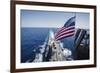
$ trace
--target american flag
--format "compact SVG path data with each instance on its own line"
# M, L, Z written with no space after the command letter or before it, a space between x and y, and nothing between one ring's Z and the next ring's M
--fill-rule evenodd
M58 40L65 39L63 38L69 37L74 35L75 31L75 18L77 17L73 16L75 17L72 17L65 23L63 27L59 29L55 35L55 39Z

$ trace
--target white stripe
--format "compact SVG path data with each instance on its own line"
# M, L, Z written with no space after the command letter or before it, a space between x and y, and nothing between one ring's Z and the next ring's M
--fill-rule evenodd
M71 28L76 27L74 26L69 26L71 27L66 27L62 30L58 30L60 31L56 33L55 36L56 36L60 33Z
M55 39L58 40L66 36L66 37L73 34L74 36L74 32L72 33L66 34Z
M66 34L72 31L73 31L74 33L75 29L70 29L72 30L68 30L58 34L55 38L57 38L62 35L66 33Z
M71 27L66 27L62 30L61 30L58 32L56 33L59 33L69 29L74 27L76 26L69 26Z
M59 34L59 30L60 31L64 29L66 28L64 27L60 28L58 28L57 33L55 34L56 36L58 32Z

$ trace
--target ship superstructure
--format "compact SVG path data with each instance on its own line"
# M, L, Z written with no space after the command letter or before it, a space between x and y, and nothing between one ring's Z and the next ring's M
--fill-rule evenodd
M44 43L41 47L42 47L40 51L41 51L41 57L40 54L36 55L36 57L34 61L34 62L47 61L61 61L72 60L71 56L72 54L72 52L68 49L63 47L63 43L59 42L61 41L56 41L54 35L54 33L51 29L49 32L49 36L48 37ZM40 61L40 59L41 59L41 60Z

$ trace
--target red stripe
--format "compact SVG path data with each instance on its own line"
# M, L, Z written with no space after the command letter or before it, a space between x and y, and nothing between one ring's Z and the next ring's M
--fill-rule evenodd
M70 34L75 32L73 31L66 33L59 36L54 39L56 39L64 35Z
M58 33L63 33L61 32L65 31L75 28L75 26L71 26L69 27L65 27L65 29L59 31Z
M60 30L54 35L56 36L60 33L61 33L68 30L75 28L75 26L71 26L69 27L62 27L61 30ZM63 28L63 29L62 30L62 28Z
M57 38L56 40L59 40L63 38L73 36L74 35L74 31L73 33L66 34Z
M72 30L68 30L58 34L55 38L57 38L65 34L71 33L76 31L74 30L76 29L70 29Z
M66 28L64 27L58 29L56 34L55 35L55 36L62 30Z

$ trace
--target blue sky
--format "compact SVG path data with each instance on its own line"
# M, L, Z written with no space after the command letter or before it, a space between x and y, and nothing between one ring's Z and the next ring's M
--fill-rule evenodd
M89 29L89 25L90 23L89 22L90 18L89 13L84 13L70 12L63 12L49 11L43 11L29 10L21 10L21 27L29 27L27 28L32 27L42 27L40 28L45 27L49 27L60 28L66 23L68 19L76 15L76 22L75 27L78 28Z

